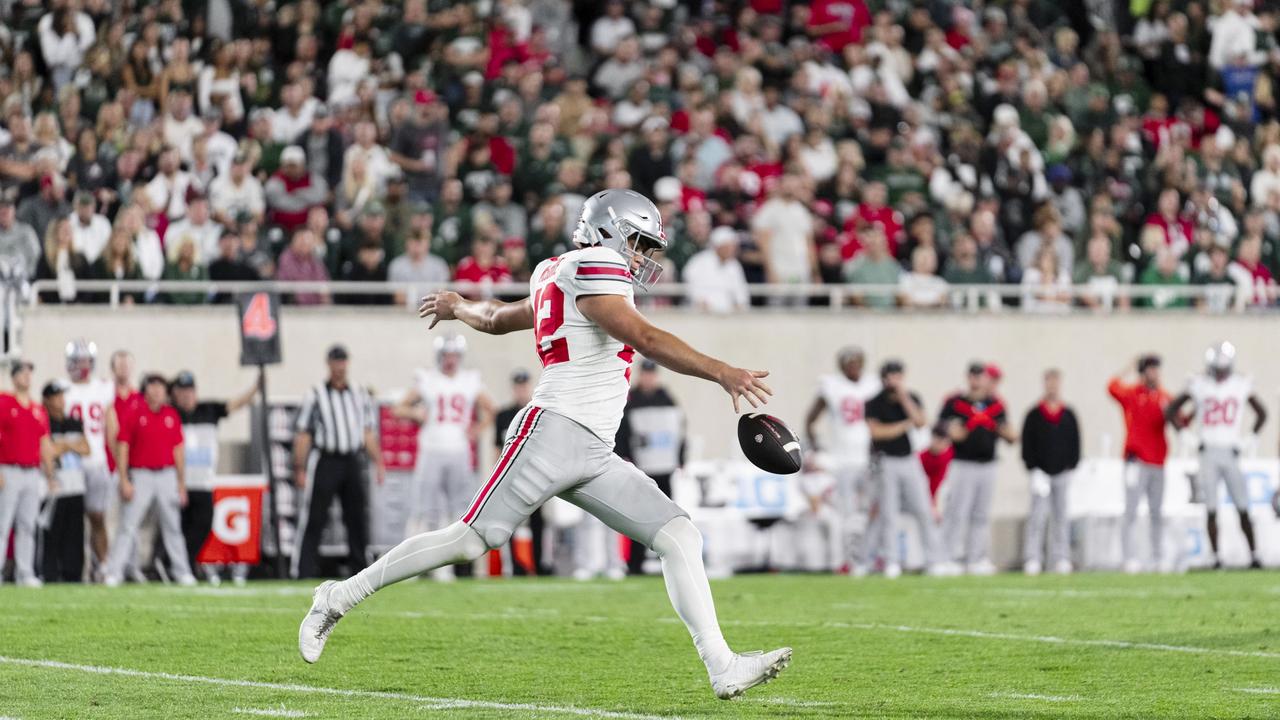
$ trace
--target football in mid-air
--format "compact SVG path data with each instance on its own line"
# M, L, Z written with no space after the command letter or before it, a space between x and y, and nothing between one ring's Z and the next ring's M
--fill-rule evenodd
M774 474L786 475L798 472L802 466L800 442L795 434L787 425L777 418L763 413L752 413L741 416L738 423L738 438L742 449L748 460L761 469Z

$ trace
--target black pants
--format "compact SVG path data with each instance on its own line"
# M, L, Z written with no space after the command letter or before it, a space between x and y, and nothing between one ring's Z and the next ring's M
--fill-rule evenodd
M49 528L43 531L41 573L45 582L82 582L85 557L85 516L83 495L71 495L48 500L55 503Z
M196 572L197 564L196 557L211 532L213 517L213 495L212 491L196 490L188 490L188 505L182 510L181 519L182 527L187 549L189 565L193 572Z
M634 575L643 574L643 565L646 558L648 548L643 544L633 539L629 539L630 547L628 558L628 573ZM661 491L671 498L671 474L652 476Z
M318 570L318 554L320 541L329 518L329 509L335 497L341 502L343 522L346 528L349 553L350 572L354 573L365 567L368 537L367 520L367 495L365 481L365 462L361 453L337 454L320 452L312 475L308 480L308 502L305 510L306 514L299 529L302 534L296 564L296 575L301 578L316 577Z

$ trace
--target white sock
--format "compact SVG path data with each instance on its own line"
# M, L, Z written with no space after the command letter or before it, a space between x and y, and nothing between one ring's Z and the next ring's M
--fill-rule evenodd
M445 528L437 531L416 535L403 541L362 571L333 587L330 597L333 606L344 614L378 589L442 566L473 560L481 555L488 549L483 540L470 526L459 521Z
M671 521L660 530L655 537L652 548L661 560L663 574L670 600L677 613L689 630L698 653L711 675L725 671L732 660L733 654L724 639L720 629L702 558L702 536L688 518L680 517Z

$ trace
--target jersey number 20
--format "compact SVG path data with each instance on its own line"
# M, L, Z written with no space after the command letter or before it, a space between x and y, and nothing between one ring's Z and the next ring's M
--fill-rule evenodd
M1235 422L1239 409L1239 402L1234 398L1229 398L1223 402L1214 398L1210 398L1206 401L1203 419L1203 424L1207 426L1214 425L1230 425Z

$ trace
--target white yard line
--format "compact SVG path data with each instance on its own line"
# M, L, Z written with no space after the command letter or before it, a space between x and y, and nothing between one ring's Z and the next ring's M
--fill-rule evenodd
M784 697L769 697L761 700L761 704L777 705L781 706L809 708L832 707L839 705L841 703L822 701L807 701Z
M1274 687L1254 687L1250 688L1236 688L1236 691L1241 693L1267 695L1280 695L1280 688Z
M1058 703L1063 702L1072 702L1080 700L1080 696L1074 695L1065 696L1030 693L1006 692L992 692L987 697L1002 699L1033 700Z
M1176 653L1183 654L1271 659L1280 659L1280 652L1191 646L1109 639L1084 639L1055 636L879 623L853 623L837 621L728 621L721 621L723 626L796 627L882 631L1075 646ZM634 623L636 618L589 615L566 615L550 610L525 611L519 610L491 613L460 613L441 611L381 611L371 608L360 613L380 617L524 621L559 616L585 622L602 623L617 622ZM130 604L132 610L181 614L206 612L215 613L250 614L263 613L301 615L299 610L291 608L236 606L187 606L171 604L160 606ZM101 612L101 604L75 603L40 603L41 610L53 607L91 610ZM679 623L678 617L660 617L655 622ZM6 612L7 617L13 617L16 613Z
M625 720L677 720L671 716L660 716L585 708L567 705L552 705L529 703L513 703L424 696L404 693L323 687L288 683L278 683L145 671L123 668L78 664L42 659L14 658L0 655L0 665L62 670L101 675L108 675L200 685L246 688L343 697L403 701L425 706L447 706L451 708L485 709Z
M247 708L235 707L230 711L234 714L241 714L272 717L299 718L309 717L311 714L298 710L292 710L282 707L273 709L271 708Z

